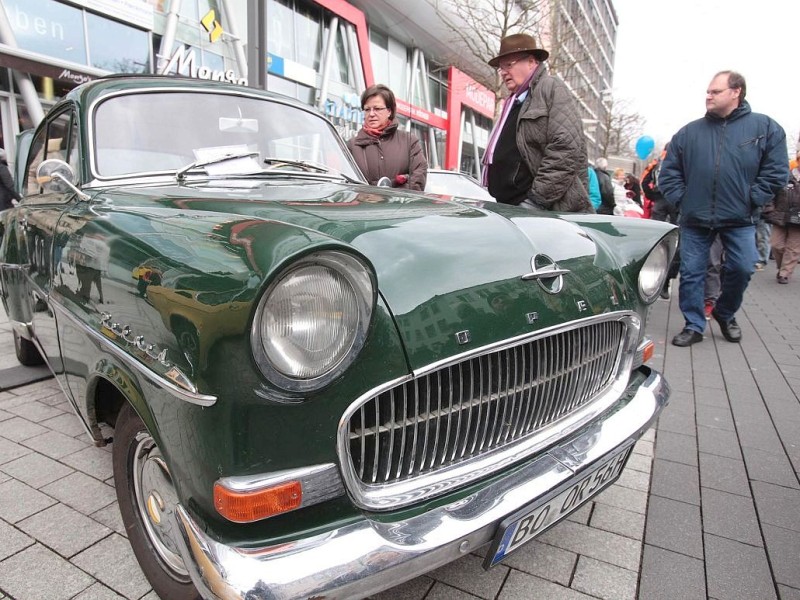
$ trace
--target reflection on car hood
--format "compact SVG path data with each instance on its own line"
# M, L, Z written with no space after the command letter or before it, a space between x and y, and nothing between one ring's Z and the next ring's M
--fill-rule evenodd
M408 350L412 366L417 367L460 351L454 333L468 329L474 347L558 323L631 306L622 271L605 249L604 237L615 236L615 247L624 245L625 236L607 223L608 219L595 217L594 229L585 229L566 219L492 203L459 203L417 193L368 187L313 183L285 185L252 181L237 185L214 181L203 185L143 188L132 192L102 194L115 204L133 204L146 211L148 201L154 209L180 209L240 216L263 227L268 223L316 232L348 244L367 257L375 268L380 292L393 313ZM532 259L539 254L543 262L569 271L563 278L563 289L556 294L545 291L547 280L521 279L532 272Z

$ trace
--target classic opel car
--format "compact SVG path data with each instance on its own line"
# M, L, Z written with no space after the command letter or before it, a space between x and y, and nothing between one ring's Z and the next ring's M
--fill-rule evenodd
M485 546L487 570L616 481L636 442L664 408L670 392L660 374L646 365L654 347L644 334L648 309L659 295L676 242L676 230L663 223L593 215L541 213L498 204L368 186L332 125L311 108L267 92L188 79L110 77L77 87L53 108L33 134L24 164L20 205L1 214L0 281L20 363L47 362L90 438L99 446L112 443L114 478L123 522L141 568L161 598L365 598Z

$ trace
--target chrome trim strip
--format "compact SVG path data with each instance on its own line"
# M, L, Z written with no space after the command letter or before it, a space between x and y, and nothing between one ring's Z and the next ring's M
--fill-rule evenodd
M266 593L275 600L316 597L329 599L366 597L442 566L491 541L501 520L561 485L579 480L585 470L626 444L639 438L653 423L668 401L669 387L658 372L643 368L646 379L639 387L633 387L602 417L521 467L463 499L403 520L370 519L368 514L358 521L320 535L285 543L244 548L233 547L216 540L211 532L205 531L183 506L177 505L176 517L181 534L176 541L193 581L204 598L242 598Z
M486 477L525 459L541 449L553 444L565 435L569 435L599 415L620 398L628 384L641 324L638 314L631 310L583 318L564 326L556 326L486 346L416 370L413 375L397 379L394 383L380 386L360 396L344 412L340 420L337 433L337 449L345 485L357 506L370 510L386 511L409 505L430 497L437 496L481 478ZM392 386L412 380L429 373L483 354L494 353L556 333L572 331L590 324L617 320L625 324L628 332L620 352L618 365L608 365L605 370L615 372L617 377L596 399L572 413L556 420L530 436L460 463L429 473L406 480L374 485L365 484L353 469L349 440L349 423L352 416L364 403ZM477 448L485 448L496 434L499 406L491 428L486 418ZM559 405L553 402L539 414L539 423L551 421ZM563 367L568 349L564 347L557 350L549 359ZM485 406L488 415L491 398L490 394L479 401L478 410ZM553 400L556 394L549 391L544 397ZM418 419L414 431L415 438L421 422ZM412 474L413 458L406 474ZM478 377L483 378L483 366ZM559 385L551 380L547 385ZM477 440L477 434L473 440L473 449ZM415 440L411 448L418 447Z
M59 314L68 318L73 324L87 333L102 346L130 367L136 370L152 383L165 389L179 399L202 406L209 407L216 403L217 397L213 395L202 394L194 390L184 390L170 380L151 370L142 363L115 345L107 338L70 313L65 307L57 302L53 302L51 296L51 306L58 310Z
M248 493L275 486L292 481L300 481L302 489L302 500L299 508L319 503L346 494L337 466L331 463L278 471L266 474L259 474L244 476L222 477L215 482L233 492Z

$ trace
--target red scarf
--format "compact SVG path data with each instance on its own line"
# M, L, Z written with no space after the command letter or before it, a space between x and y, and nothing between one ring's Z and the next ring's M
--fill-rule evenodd
M379 138L385 130L388 127L393 124L393 120L389 120L382 126L378 128L372 128L367 126L366 123L363 126L363 130L369 135L376 138Z

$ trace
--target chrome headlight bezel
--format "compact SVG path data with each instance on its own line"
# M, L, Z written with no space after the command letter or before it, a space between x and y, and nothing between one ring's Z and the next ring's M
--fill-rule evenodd
M256 364L268 380L282 389L295 392L305 392L322 388L343 372L361 351L367 336L377 295L373 272L361 259L341 251L320 251L306 256L294 262L277 275L262 295L255 313L251 330L251 346ZM345 337L323 364L304 374L297 372L302 367L308 367L314 360L304 363L295 359L307 351L306 358L315 354L325 357L324 348L315 351L296 344L297 336L292 327L287 327L288 335L280 338L271 338L268 332L275 327L275 315L280 316L280 309L275 302L291 303L289 325L295 322L306 324L306 332L312 330L315 322L319 329L325 326L325 320L335 319L338 323L349 320L352 324ZM312 297L311 288L316 292L320 292L319 277L328 277L329 289L337 289L349 296L351 302L343 304L331 296L327 298L316 293L312 296L326 305L326 310L315 315L313 309L303 305L301 296ZM295 286L300 293L290 294L288 286ZM312 287L304 287L303 277L311 283Z
M647 304L654 302L659 296L667 277L671 260L677 248L677 232L669 234L660 240L651 250L643 262L638 275L638 290L640 298Z

